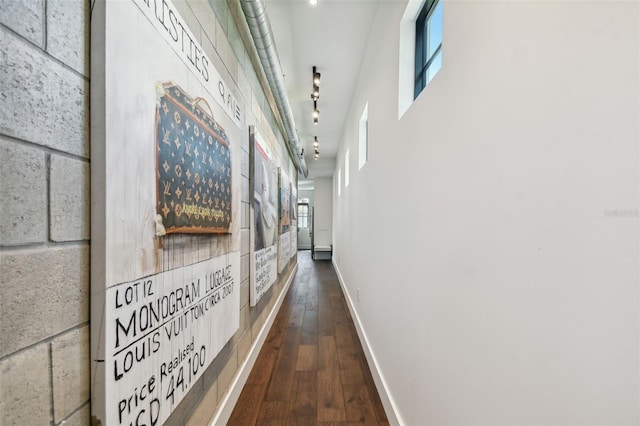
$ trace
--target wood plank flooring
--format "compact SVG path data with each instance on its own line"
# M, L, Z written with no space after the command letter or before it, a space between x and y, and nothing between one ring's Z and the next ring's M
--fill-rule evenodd
M228 423L230 425L389 425L376 389L336 275L330 261L312 261L309 251L300 251L298 255L299 268Z

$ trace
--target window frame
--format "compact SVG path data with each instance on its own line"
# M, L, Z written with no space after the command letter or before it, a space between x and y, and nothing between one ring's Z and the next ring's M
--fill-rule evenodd
M429 69L436 57L441 53L442 47L442 40L429 58L426 58L427 54L428 39L429 35L426 25L441 0L426 0L419 13L415 25L415 54L414 87L414 101L429 82L426 79Z
M297 204L298 222L298 228L309 228L310 206L308 202L300 202ZM301 214L300 207L306 207L306 214ZM303 227L303 223L307 225Z

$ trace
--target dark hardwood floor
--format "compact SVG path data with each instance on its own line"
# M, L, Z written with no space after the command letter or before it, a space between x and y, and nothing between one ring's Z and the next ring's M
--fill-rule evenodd
M333 267L329 261L311 261L310 251L300 251L298 255L299 268L228 423L230 425L347 425L354 424L389 425Z

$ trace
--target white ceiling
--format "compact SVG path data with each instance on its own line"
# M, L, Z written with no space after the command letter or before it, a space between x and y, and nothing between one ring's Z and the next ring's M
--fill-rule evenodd
M267 0L266 6L277 48L300 142L304 149L309 172L308 180L318 177L324 177L333 175L338 144L344 127L344 120L349 109L363 54L378 4L378 0L318 0L317 6L312 6L308 0ZM318 105L320 113L319 124L314 126L312 118L313 104L311 98L313 65L321 73L320 94ZM320 147L320 160L313 160L313 137L318 136ZM305 177L299 175L301 184Z

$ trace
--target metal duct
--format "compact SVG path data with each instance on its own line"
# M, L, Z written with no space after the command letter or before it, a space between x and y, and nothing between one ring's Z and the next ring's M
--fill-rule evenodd
M240 0L241 5L269 85L275 99L277 107L282 118L292 156L300 172L307 178L308 172L306 162L301 154L301 148L295 127L293 115L286 92L282 71L275 47L275 43L270 28L263 0Z

